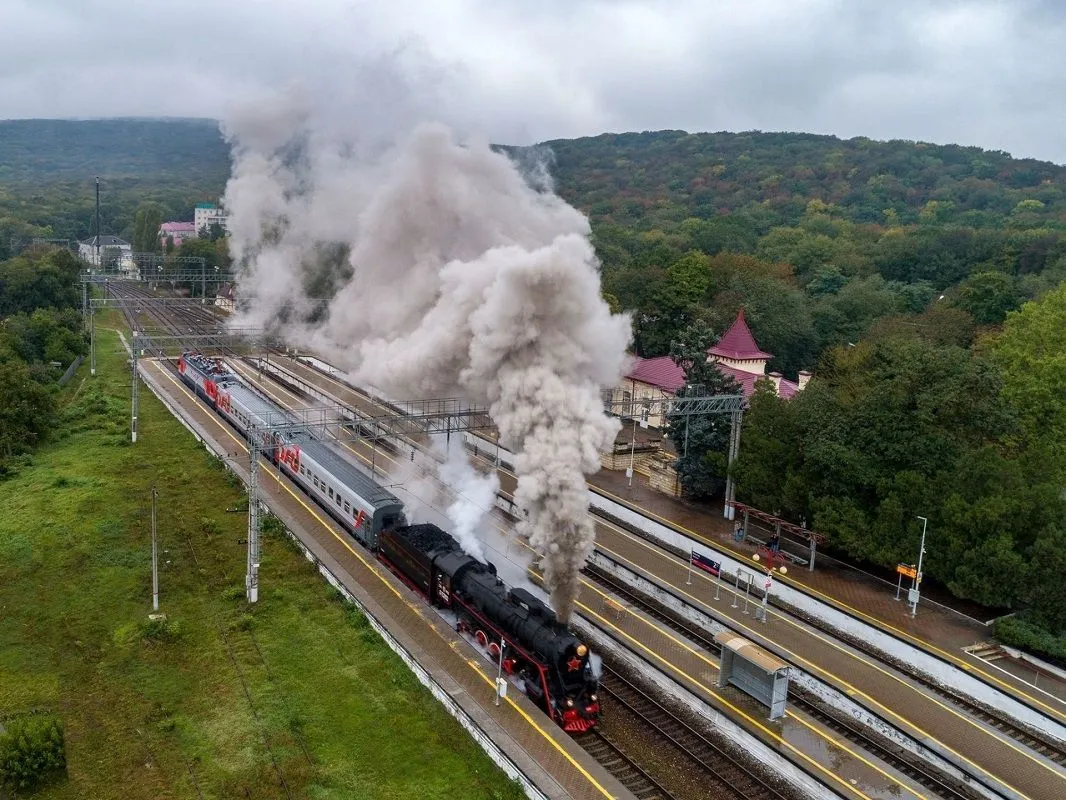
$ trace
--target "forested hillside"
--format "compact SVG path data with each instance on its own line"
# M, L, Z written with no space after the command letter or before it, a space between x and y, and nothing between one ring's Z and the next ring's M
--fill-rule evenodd
M809 387L789 402L764 389L756 393L745 421L736 475L739 499L828 533L831 550L880 568L914 560L920 533L919 513L930 521L926 574L962 598L1028 610L998 627L1000 637L1066 660L1066 619L1066 594L1056 577L1066 566L1066 423L1063 418L1066 307L1066 168L973 148L790 134L689 134L661 132L550 142L558 192L590 214L609 301L633 312L639 353L658 356L701 337L708 326L720 334L741 305L761 347L775 354L770 369L815 371ZM687 487L694 496L713 492L725 476L723 446L710 437L680 473L715 477Z
M75 240L87 238L94 232L94 177L101 177L102 195L101 215L103 232L131 239L136 210L142 203L157 202L165 218L191 219L195 203L215 200L222 192L229 174L229 151L214 120L190 120L109 119L105 120L0 120L0 260L11 255L12 239L17 243L37 236Z
M827 346L857 342L880 319L921 312L945 316L928 304L944 293L943 307L965 311L976 326L1001 323L1006 313L1066 278L1066 168L976 148L783 133L700 134L668 131L547 142L558 192L591 215L607 293L635 316L638 352L661 356L686 326L701 318L720 331L742 304L759 343L778 357L770 366L788 374L813 365ZM957 333L967 339L957 316L948 315Z

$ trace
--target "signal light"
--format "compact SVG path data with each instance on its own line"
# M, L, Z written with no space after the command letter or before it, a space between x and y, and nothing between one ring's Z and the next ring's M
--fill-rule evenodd
M583 657L587 654L588 650L586 646L582 644L579 644L576 650L578 656Z

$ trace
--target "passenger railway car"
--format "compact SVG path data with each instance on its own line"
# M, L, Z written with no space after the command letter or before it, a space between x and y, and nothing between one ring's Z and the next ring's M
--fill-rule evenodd
M435 525L407 525L401 501L337 453L332 447L306 433L269 433L270 425L288 417L283 409L248 387L219 360L185 352L177 363L180 377L221 416L232 424L244 437L257 436L259 448L276 466L341 523L355 538L433 605L452 611L456 617L458 630L471 634L506 673L519 679L527 695L567 732L584 732L595 726L600 710L597 694L598 680L591 667L589 651L543 602L524 589L508 589L496 575L496 569L465 554L454 538Z
M368 549L376 550L379 533L383 528L405 524L402 502L324 444L306 433L270 434L263 430L258 445L265 455L334 517ZM228 370L218 361L194 354L184 354L178 365L180 377L247 438L254 427L265 429L285 416L284 411L273 403L242 384L238 376Z
M454 538L433 524L422 524L385 529L380 536L380 557L388 566L432 604L455 612L460 631L469 631L494 660L503 659L501 667L507 674L519 677L527 695L567 732L581 733L595 726L600 710L597 694L598 680L593 671L588 650L546 604L525 589L505 587L492 564L485 564L464 553Z

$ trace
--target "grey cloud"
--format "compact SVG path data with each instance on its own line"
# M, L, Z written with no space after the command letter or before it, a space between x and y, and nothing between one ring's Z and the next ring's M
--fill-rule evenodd
M517 143L602 132L661 128L797 130L974 144L1066 162L1066 147L1059 134L1066 116L1063 40L1066 6L1050 0L976 0L877 2L870 0L722 0L554 0L537 4L486 0L409 0L403 4L343 0L234 2L130 3L123 0L6 0L0 13L0 112L2 116L221 115L234 102L297 80L350 109L343 121L391 113L382 73L416 99L399 106L497 140Z

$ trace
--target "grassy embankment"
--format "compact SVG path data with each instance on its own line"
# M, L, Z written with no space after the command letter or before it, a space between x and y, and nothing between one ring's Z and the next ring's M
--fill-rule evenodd
M260 604L250 609L243 600L246 518L243 493L147 391L142 391L139 442L128 445L128 374L114 333L100 332L98 376L91 380L86 364L65 391L62 431L0 489L0 716L38 707L58 710L66 726L68 774L35 795L43 798L300 797L375 798L516 798L521 796L368 626L364 617L334 599L307 561L276 539L265 541ZM163 627L146 624L151 605L149 488L158 484L161 605L169 620Z

